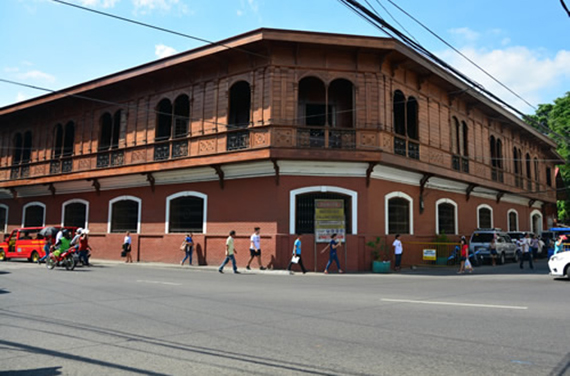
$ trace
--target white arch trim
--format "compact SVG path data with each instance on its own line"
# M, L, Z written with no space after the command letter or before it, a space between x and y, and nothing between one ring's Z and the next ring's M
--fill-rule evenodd
M5 210L5 219L4 223L5 223L3 228L0 228L0 232L1 231L5 233L6 233L7 229L8 221L8 216L9 208L8 206L4 204L0 204L0 208L4 208Z
M480 209L481 209L485 208L490 210L491 216L491 228L494 228L494 217L493 208L490 206L486 204L482 204L477 207L477 227L480 228L481 228L480 223L480 214L479 216Z
M519 215L517 210L513 209L509 209L507 213L507 227L506 227L508 231L519 231ZM515 213L516 217L516 228L513 230L510 229L510 215L511 213Z
M203 210L203 231L204 235L207 231L207 210L208 196L202 193L194 191L184 191L169 195L166 199L166 206L165 229L165 233L168 234L169 232L169 224L170 204L172 200L182 197L196 197L200 198L204 201Z
M120 196L113 199L109 201L108 218L108 233L111 233L111 228L112 210L113 204L119 201L129 200L134 201L138 203L137 224L137 233L140 233L141 221L142 200L138 197L125 195L126 196Z
M39 206L43 208L42 226L45 226L46 206L44 203L36 201L25 204L23 207L22 220L22 226L20 227L24 227L26 214L26 210L28 207L35 206Z
M540 221L538 231L536 232L541 232L543 229L543 216L541 211L537 209L534 209L530 214L529 221L530 219L530 224L529 231L533 232L533 217L534 215L538 215L540 217ZM537 235L541 235L539 234L534 234Z
M436 201L436 208L435 212L436 218L436 234L440 234L439 223L439 212L438 208L440 204L450 204L454 206L454 234L457 235L458 233L458 206L456 202L450 199L446 198L443 198Z
M357 235L358 231L357 225L358 223L358 192L343 188L331 186L312 186L310 187L301 188L290 191L290 234L295 234L296 230L296 196L307 193L316 192L331 192L346 195L351 197L351 206L352 210L351 214L352 222L352 233Z
M61 224L62 228L64 226L65 218L65 207L70 204L75 203L80 203L85 205L86 207L85 220L85 229L89 228L88 227L89 219L89 201L88 201L81 199L71 199L67 201L65 201L62 205L62 211Z
M398 191L396 192L391 192L385 196L385 205L384 209L385 213L385 234L388 235L389 233L389 209L388 211L389 205L389 200L393 198L403 198L409 201L409 207L410 229L410 235L414 235L414 229L413 206L413 198L405 193Z

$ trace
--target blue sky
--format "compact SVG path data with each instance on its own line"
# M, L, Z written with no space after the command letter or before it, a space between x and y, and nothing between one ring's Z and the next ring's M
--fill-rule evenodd
M1 0L0 5L0 30L3 41L0 56L0 78L56 90L61 89L132 67L175 53L198 47L203 43L101 16L46 0ZM533 105L548 103L570 91L570 19L558 0L531 1L509 0L425 0L392 0ZM68 0L79 5L148 23L213 41L219 40L262 27L381 36L385 35L358 17L336 0ZM496 94L525 113L534 113L535 110L501 88L440 42L386 0L367 0L385 19L399 28L404 28L423 45ZM40 95L44 92L0 82L0 107Z

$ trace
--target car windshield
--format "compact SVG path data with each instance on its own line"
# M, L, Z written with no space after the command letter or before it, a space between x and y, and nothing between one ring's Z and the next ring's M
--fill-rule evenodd
M494 234L492 233L474 233L472 236L471 242L474 243L490 243L494 236Z

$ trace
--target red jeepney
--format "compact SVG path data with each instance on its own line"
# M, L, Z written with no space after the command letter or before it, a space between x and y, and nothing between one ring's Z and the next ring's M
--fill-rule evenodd
M7 260L13 258L24 258L32 262L36 262L45 255L44 248L46 240L39 232L45 227L29 227L27 228L21 228L13 230L11 234L7 236L4 242L0 243L0 261ZM54 226L59 231L61 227Z

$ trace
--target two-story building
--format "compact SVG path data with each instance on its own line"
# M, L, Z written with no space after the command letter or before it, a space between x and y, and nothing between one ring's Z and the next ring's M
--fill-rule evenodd
M265 29L261 29L0 109L0 229L7 231L15 227L63 224L90 228L95 257L118 258L124 232L133 232L133 251L139 261L180 261L179 246L185 232L194 232L200 263L216 264L222 260L227 232L237 230L238 261L242 264L248 260L249 236L256 225L262 228L263 262L277 268L287 266L294 232L304 233L304 260L309 268L322 267L327 255L318 256L314 243L316 199L335 199L344 202L347 270L368 270L370 255L364 244L371 236L401 234L404 240L430 240L442 232L453 238L471 233L478 226L538 232L556 218L555 164L562 163L554 142L478 91L439 66L395 40L385 38Z

